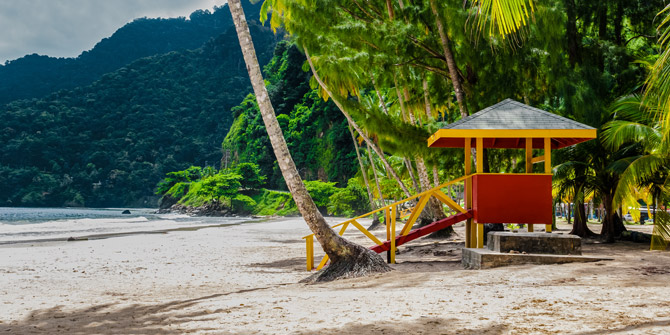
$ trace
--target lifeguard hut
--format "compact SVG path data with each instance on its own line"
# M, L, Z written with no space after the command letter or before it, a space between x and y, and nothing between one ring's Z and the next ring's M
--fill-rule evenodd
M596 138L596 129L572 120L508 99L446 126L435 133L428 139L428 147L465 148L465 176L472 175L472 148L476 153L476 174L466 181L466 209L473 210L473 217L466 222L466 247L482 248L484 239L483 223L515 223L528 225L528 232L534 232L534 224L544 224L546 232L551 232L552 220L552 192L551 151ZM525 173L520 174L502 173L483 173L483 157L484 149L525 149ZM544 162L543 173L533 173L533 164ZM543 149L542 155L533 158L533 149Z
M342 235L349 226L354 226L376 244L370 248L378 253L387 251L389 263L395 262L395 251L397 246L460 222L466 221L465 248L484 248L484 223L502 224L513 223L528 225L528 232L534 232L534 225L544 225L546 232L551 232L552 218L552 190L551 151L596 138L596 129L581 123L508 99L448 125L434 133L428 140L428 146L434 148L463 148L465 155L465 175L426 191L333 226ZM525 173L484 173L484 149L525 149ZM412 230L414 224L431 197L436 198L451 209L455 214L431 224ZM357 220L380 212L384 212L386 224L386 242L382 240L364 228ZM410 201L417 201L400 232L396 235L396 221L398 216L398 207ZM443 191L447 186L464 182L464 208ZM313 270L313 234L305 236L307 251L307 270ZM537 163L544 163L543 173L533 173L533 166ZM322 268L329 261L326 255L316 269ZM533 149L543 150L543 154L533 158ZM476 171L472 172L473 160L473 150Z

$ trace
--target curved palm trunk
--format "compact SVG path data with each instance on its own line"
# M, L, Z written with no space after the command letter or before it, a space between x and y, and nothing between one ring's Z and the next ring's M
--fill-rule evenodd
M307 48L303 46L307 60L309 64L314 77L319 84L327 93L338 107L348 121L361 136L365 141L369 148L372 148L382 161L386 168L399 185L407 197L411 197L411 194L405 185L386 159L383 153L365 134L362 130L349 114L347 113L337 97L333 95L330 90L321 79L315 69Z
M372 209L376 209L374 202L372 193L366 170L364 167L361 157L358 142L353 131L351 126L349 125L348 129L349 129L355 148L355 150L359 164L360 168L364 181L368 195L371 210Z
M344 277L355 277L374 272L386 272L390 269L379 255L366 248L346 240L333 231L318 210L300 177L288 149L281 129L278 123L265 86L243 9L239 0L228 0L229 6L251 82L265 126L279 166L286 183L300 212L319 243L331 259L331 266L309 278L309 281L320 281L331 280Z
M420 191L421 189L414 173L414 170L410 159L406 157L405 156L404 161L405 165L407 169L409 175L413 183L414 188L416 193Z
M438 12L436 0L430 0L430 5L435 18L438 31L440 36L440 40L443 51L455 93L460 112L462 117L469 116L465 102L465 97L462 84L450 45L448 37L445 31L444 26Z
M372 151L368 148L367 152L368 156L371 166L375 182L377 190L382 206L386 206L385 200L383 196L382 189L381 189L376 169L371 152Z

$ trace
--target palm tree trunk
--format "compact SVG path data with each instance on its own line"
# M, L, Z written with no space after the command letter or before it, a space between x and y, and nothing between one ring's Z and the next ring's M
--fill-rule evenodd
M569 203L567 203L567 224L570 225L572 220L572 213L571 204Z
M425 74L424 75L422 79L422 86L424 95L425 113L429 121L430 120L434 120L431 109L430 99L428 89L428 83Z
M404 160L405 165L408 171L408 173L412 181L414 186L415 192L419 192L421 189L416 178L412 164L410 159L409 159L405 157Z
M228 3L234 23L250 79L266 129L278 163L285 181L300 212L319 243L331 259L331 264L324 270L309 278L309 281L323 281L346 277L353 277L360 276L375 272L388 272L390 268L379 255L366 248L346 240L333 231L322 216L307 190L298 173L287 146L281 129L276 118L262 75L243 9L239 0L229 0Z
M393 169L386 159L383 153L365 134L353 119L345 110L341 103L339 102L339 98L334 95L321 79L315 69L307 48L303 46L307 60L309 64L314 77L319 84L327 93L338 107L348 121L361 136L365 141L369 148L372 148L382 161L386 168L399 185L407 197L411 197L411 194L405 185Z
M377 190L382 206L386 205L380 185L377 174L376 169L371 152L372 151L368 148L367 152L368 156L371 166Z
M575 235L582 237L591 237L597 235L588 228L587 221L586 213L583 200L575 200L575 205L574 212L575 216L574 221L573 228L570 234Z
M451 81L455 92L458 105L462 117L465 117L469 115L465 101L465 97L460 76L450 45L448 37L438 11L436 0L430 0L431 9L435 17L438 31L440 36L440 40L443 51L449 72Z
M376 84L376 81L373 73L370 73L371 81L378 97L379 101L383 111L387 115L389 114L388 111L386 104L381 93L378 88Z
M349 124L348 128L352 137L353 142L355 147L355 150L359 164L361 173L363 177L366 188L368 195L370 206L372 210L376 209L373 198L366 170L364 167L361 157L359 149L358 141L357 141L354 133L351 126Z
M601 239L606 243L614 243L616 235L615 228L615 215L613 207L613 194L607 194L602 197L603 206L605 210L605 215L602 221Z

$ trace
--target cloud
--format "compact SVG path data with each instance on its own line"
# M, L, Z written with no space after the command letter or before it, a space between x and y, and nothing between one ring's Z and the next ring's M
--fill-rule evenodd
M28 0L0 0L0 64L4 64L6 60L11 60L34 53L56 57L77 57L82 51L89 50L100 40L111 35L119 28L136 18L145 17L170 17L187 16L197 9L210 9L224 4L226 0Z

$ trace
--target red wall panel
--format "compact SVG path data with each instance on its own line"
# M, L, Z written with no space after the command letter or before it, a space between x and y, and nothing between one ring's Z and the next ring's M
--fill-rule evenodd
M531 223L552 224L552 198L551 191L552 175L543 175L486 174L473 176L473 198L474 220L478 223Z

